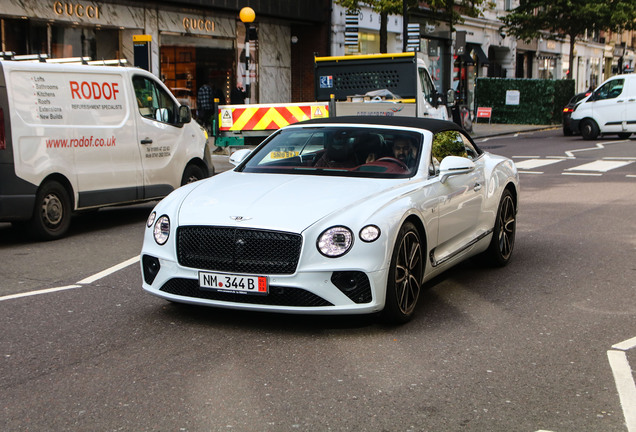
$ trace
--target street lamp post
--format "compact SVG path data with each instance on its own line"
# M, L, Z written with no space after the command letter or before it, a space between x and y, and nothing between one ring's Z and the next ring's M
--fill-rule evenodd
M245 103L248 104L250 103L250 72L249 68L250 48L250 39L249 35L250 31L250 24L254 21L255 17L255 13L253 9L249 7L243 7L240 11L239 15L240 19L245 25L245 95L246 93Z

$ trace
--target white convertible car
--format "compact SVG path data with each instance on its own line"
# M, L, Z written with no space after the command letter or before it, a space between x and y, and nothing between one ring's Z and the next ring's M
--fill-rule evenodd
M406 322L412 317L423 283L466 258L478 255L486 263L498 266L507 265L513 251L519 193L518 174L511 160L484 152L454 123L436 120L376 117L342 117L297 123L275 132L253 151L242 149L230 156L235 169L180 188L159 203L148 218L141 257L144 290L170 301L235 309L314 314L357 314L381 312L389 322Z

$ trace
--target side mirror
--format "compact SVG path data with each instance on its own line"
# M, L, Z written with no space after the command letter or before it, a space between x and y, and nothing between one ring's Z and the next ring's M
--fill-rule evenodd
M169 120L169 113L167 108L158 108L155 112L155 120L162 122L168 122Z
M229 157L229 161L232 165L237 166L246 159L246 157L253 151L250 149L240 149L235 152Z
M455 91L452 89L448 89L446 93L447 104L449 107L454 106L456 102L455 99Z
M188 123L191 121L192 117L191 111L189 107L185 105L181 105L179 108L178 113L178 123L182 123L183 124Z
M449 177L468 173L472 172L475 168L474 162L468 159L463 157L453 156L446 156L442 161L439 168L440 170L440 182L445 183Z

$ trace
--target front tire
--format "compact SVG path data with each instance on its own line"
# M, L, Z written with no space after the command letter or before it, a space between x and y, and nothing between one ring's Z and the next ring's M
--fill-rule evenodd
M500 201L495 222L492 239L488 249L483 253L482 257L487 265L498 267L505 266L510 260L513 252L516 232L516 206L514 200L510 191L506 189L504 192Z
M583 119L580 124L580 131L583 139L588 140L592 140L596 139L599 135L600 131L598 126L594 120L588 119Z
M419 232L412 223L406 222L400 229L393 252L388 276L385 307L383 311L383 317L386 322L401 324L409 321L412 317L420 294L423 274L425 266Z
M30 221L31 234L36 238L44 240L53 240L58 239L64 236L68 230L71 218L71 201L67 190L59 183L55 181L49 181L42 185L36 196L35 205L33 215Z
M197 165L191 164L185 168L182 178L181 186L201 180L205 178L206 176L203 169Z

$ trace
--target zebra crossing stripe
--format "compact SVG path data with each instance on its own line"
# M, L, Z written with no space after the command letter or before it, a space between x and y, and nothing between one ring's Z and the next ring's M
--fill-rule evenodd
M607 172L611 170L623 167L634 162L631 161L618 161L602 160L598 160L593 162L587 163L579 166L566 169L566 171L580 171L603 172Z

